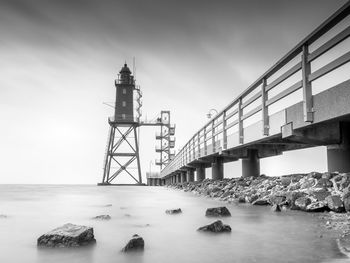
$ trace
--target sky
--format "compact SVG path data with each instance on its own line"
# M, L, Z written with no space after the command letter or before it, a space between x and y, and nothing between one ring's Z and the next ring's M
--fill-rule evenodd
M211 108L222 109L300 41L346 2L346 0L293 0L172 1L158 0L141 1L131 0L0 0L0 183L93 184L101 181L103 162L108 130L107 118L113 114L113 110L102 102L113 103L115 94L114 80L126 60L132 70L132 59L136 58L136 79L143 93L143 116L152 119L162 110L170 110L172 122L176 123L176 149L181 148L194 133L208 121L206 115ZM292 152L261 160L262 173L273 175L296 172L323 171L327 170L325 147ZM158 169L152 164L157 156L154 150L156 128L142 127L140 133L140 147L142 171L144 179L146 171ZM226 177L240 176L239 162L225 166Z

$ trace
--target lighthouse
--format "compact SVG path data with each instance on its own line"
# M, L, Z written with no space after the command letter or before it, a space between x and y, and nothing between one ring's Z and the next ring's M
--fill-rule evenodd
M135 83L134 78L131 74L131 72L126 63L125 63L122 69L120 70L118 79L115 82L116 91L115 110L115 116L114 121L122 123L133 123L138 121L134 117L134 103Z

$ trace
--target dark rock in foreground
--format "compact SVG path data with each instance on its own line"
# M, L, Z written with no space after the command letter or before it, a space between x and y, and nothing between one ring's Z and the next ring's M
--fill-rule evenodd
M231 216L231 214L229 210L225 207L217 207L213 208L208 208L206 211L206 216L220 217L221 215L221 217L226 216Z
M221 220L217 220L211 224L198 228L198 231L204 231L217 233L224 232L231 232L231 227L228 225L224 225Z
M122 252L129 252L133 251L142 250L144 249L144 242L143 238L136 234L132 236L132 238L122 250Z
M92 244L96 242L93 232L93 228L91 227L76 225L68 223L49 232L39 237L37 241L37 245L43 247L77 247Z
M182 212L181 208L177 208L179 209L170 209L165 211L167 215L168 214L177 214L182 213Z
M91 219L100 220L110 220L111 218L111 216L109 215L98 215L100 216L96 216Z

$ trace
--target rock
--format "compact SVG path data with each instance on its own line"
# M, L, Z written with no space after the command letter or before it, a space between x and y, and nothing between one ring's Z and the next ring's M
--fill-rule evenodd
M321 173L316 172L312 172L308 175L311 177L317 179L321 179L323 174Z
M136 234L132 236L132 238L126 245L122 250L122 252L128 252L132 251L143 250L144 248L144 242L143 238Z
M346 212L349 212L350 210L350 192L346 192L343 196L344 210L345 208Z
M316 183L315 188L329 188L333 186L333 183L328 179L324 178L320 178L317 182L317 185Z
M311 203L311 202L310 198L306 197L299 197L299 198L295 200L295 206L301 210L305 211L307 206Z
M322 188L318 188L320 189L315 189L315 190L310 192L310 194L316 198L318 200L316 201L321 201L326 200L324 199L332 194L327 190Z
M307 206L305 210L305 211L310 212L323 212L328 210L328 207L326 202L324 201L318 201L313 203L312 203Z
M248 203L252 203L258 199L259 197L258 195L252 194L254 195L249 195L245 196L245 202Z
M93 232L93 228L91 227L76 225L68 223L49 232L39 237L37 241L37 245L43 247L75 247L88 245L96 242Z
M238 203L245 203L246 202L245 197L241 196L239 197L238 198ZM350 199L349 198L349 200L350 200Z
M170 209L165 211L167 215L168 214L177 214L182 213L182 212L181 208L177 208L179 209Z
M291 177L289 176L282 176L281 179L281 185L285 186L289 186L291 182Z
M305 194L307 193L296 191L290 191L292 192L287 192L286 196L286 200L292 210L295 209L299 209L299 208L295 206L295 201L299 198L307 195Z
M109 215L98 215L100 216L96 216L91 219L100 220L110 220L111 218L111 216Z
M269 205L269 203L267 199L266 198L263 198L255 200L252 204L255 205L261 205L259 206Z
M7 215L1 214L0 215L0 219L3 219L7 218Z
M341 174L342 176L342 180L341 178L340 185L341 189L343 189L349 186L350 182L350 173L344 173L346 174Z
M269 198L269 203L272 205L276 204L280 205L285 203L286 201L286 196L278 195L271 195Z
M350 256L350 233L348 232L343 234L336 240L339 249L342 253L348 257Z
M333 196L328 196L325 200L327 203L328 208L335 212L343 212L345 211L343 203L339 195L331 195Z
M206 211L206 216L231 216L231 214L229 210L225 207L218 207L214 208L208 208Z
M281 209L279 205L278 204L274 204L271 208L271 211L276 212L281 212Z
M317 183L317 180L313 178L305 178L305 181L301 184L300 189L306 189L314 187Z
M231 232L231 227L228 225L224 225L221 220L218 220L208 225L198 228L198 231L206 231L218 233L221 232Z

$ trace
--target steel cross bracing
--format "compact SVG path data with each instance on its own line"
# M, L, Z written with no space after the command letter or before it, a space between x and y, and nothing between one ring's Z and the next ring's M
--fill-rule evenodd
M115 125L111 126L105 161L104 168L104 172L102 184L111 184L114 179L118 176L124 172L132 178L138 184L142 184L141 170L139 158L138 139L138 134L137 129L139 125L137 124L131 124L127 127L124 123L122 126ZM130 172L131 166L134 162L136 160L137 170L137 177ZM111 172L111 168L114 168L113 174ZM112 165L117 165L116 169Z

